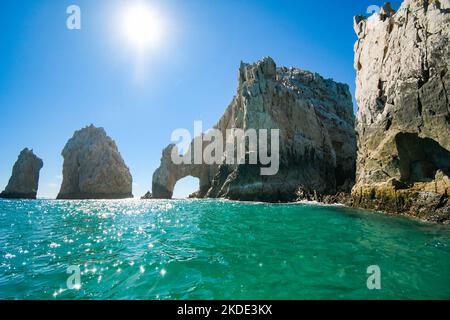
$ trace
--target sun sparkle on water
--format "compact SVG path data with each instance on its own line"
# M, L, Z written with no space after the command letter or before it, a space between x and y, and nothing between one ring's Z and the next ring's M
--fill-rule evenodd
M261 204L206 200L152 201L118 200L66 201L22 201L0 200L0 284L0 299L188 299L320 299L334 298L343 299L444 299L450 296L448 267L450 263L450 227L431 225L407 219L345 208L296 204ZM366 289L366 267L379 261L384 277L384 289L376 293ZM72 290L66 286L69 266L79 266L81 283ZM282 282L282 287L273 286Z

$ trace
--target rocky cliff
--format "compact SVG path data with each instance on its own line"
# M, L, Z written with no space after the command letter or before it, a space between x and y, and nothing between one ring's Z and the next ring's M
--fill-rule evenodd
M229 137L228 129L279 129L279 172L275 175L261 175L262 160L258 158L258 164L223 164L219 165L193 164L174 165L170 156L176 146L170 145L164 150L160 168L157 169L153 177L153 198L171 198L176 181L186 176L198 177L200 181L200 190L193 196L200 197L221 198L275 202L292 200L317 194L333 194L340 190L350 190L354 180L356 148L352 99L347 85L324 79L320 75L294 68L277 68L275 62L270 58L266 58L254 64L241 64L238 75L238 87L236 95L222 117L214 128L220 130L226 142ZM208 146L203 137L198 137L203 150ZM196 144L194 139L190 147ZM247 152L246 159L251 156Z
M58 199L114 199L129 198L133 197L132 192L132 178L129 170L119 152L115 142L108 136L103 128L97 128L92 125L76 132L66 145L62 152L64 158L63 173L63 180Z
M0 198L27 199L36 199L38 188L40 171L43 166L43 161L34 154L32 150L25 148L20 154L13 168L12 175L6 188L0 195Z
M368 18L356 17L354 25L358 38L355 48L355 67L357 71L357 86L356 97L358 105L357 128L358 141L357 178L352 194L356 206L398 213L410 214L430 220L441 221L448 220L450 216L448 197L450 185L450 108L449 101L450 79L449 68L450 0L405 0L396 13L388 3L379 13Z

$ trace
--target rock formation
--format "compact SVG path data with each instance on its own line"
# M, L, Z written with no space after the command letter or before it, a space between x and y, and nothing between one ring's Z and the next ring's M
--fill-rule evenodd
M307 197L313 194L334 194L338 190L349 191L354 181L356 150L356 142L352 99L347 85L324 79L317 74L293 68L277 68L272 58L266 58L254 64L242 63L239 70L237 94L215 127L228 138L228 129L235 128L246 130L251 129L280 129L280 161L278 174L271 176L260 175L261 162L258 158L258 164L210 164L187 164L175 165L171 159L171 154L176 146L171 144L163 152L160 166L153 175L153 198L171 198L176 182L186 176L198 177L200 181L200 189L194 196L201 197L274 202L295 200L300 197ZM201 136L192 141L191 148L198 138L204 150L208 145ZM251 155L247 152L246 159Z
M92 125L76 132L66 145L62 152L64 158L63 173L63 180L58 199L114 199L129 198L133 197L132 192L132 178L129 170L119 152L115 142L108 136L103 128L97 128Z
M388 3L379 13L368 18L356 17L354 25L358 38L355 48L355 67L357 71L357 86L356 97L358 105L357 130L358 138L357 179L352 193L355 206L413 215L435 221L449 220L450 216L448 197L450 185L450 107L449 102L450 80L449 68L450 46L449 40L450 30L450 2L446 0L405 0L396 13Z
M25 199L36 199L38 188L40 171L43 166L43 161L34 154L32 150L25 148L20 154L12 170L12 175L6 188L0 195L0 198Z
M153 197L150 191L148 192L143 196L142 195L141 200L148 200L153 199Z

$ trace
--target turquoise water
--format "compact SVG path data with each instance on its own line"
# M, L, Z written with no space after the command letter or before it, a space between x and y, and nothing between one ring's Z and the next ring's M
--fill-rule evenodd
M0 203L0 299L7 299L431 299L450 299L450 227L423 223L417 221L337 207L292 204L288 205L257 204L207 200L157 201L2 201ZM367 266L378 265L381 270L381 290L368 290L366 283L368 277ZM68 266L78 266L81 273L79 290L67 288Z

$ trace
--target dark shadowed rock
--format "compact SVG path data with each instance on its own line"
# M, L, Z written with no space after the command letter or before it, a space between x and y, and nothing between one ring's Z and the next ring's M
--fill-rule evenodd
M129 198L133 197L132 192L132 178L129 170L119 152L115 142L108 136L103 128L97 128L92 125L75 132L74 136L68 141L62 152L64 158L63 173L63 180L58 199L116 199Z
M144 196L141 197L141 200L148 200L153 199L152 193L151 192L147 192Z
M32 150L25 148L20 154L13 168L12 175L6 188L0 195L0 198L25 199L36 199L38 188L40 171L43 166L43 161L35 155Z

